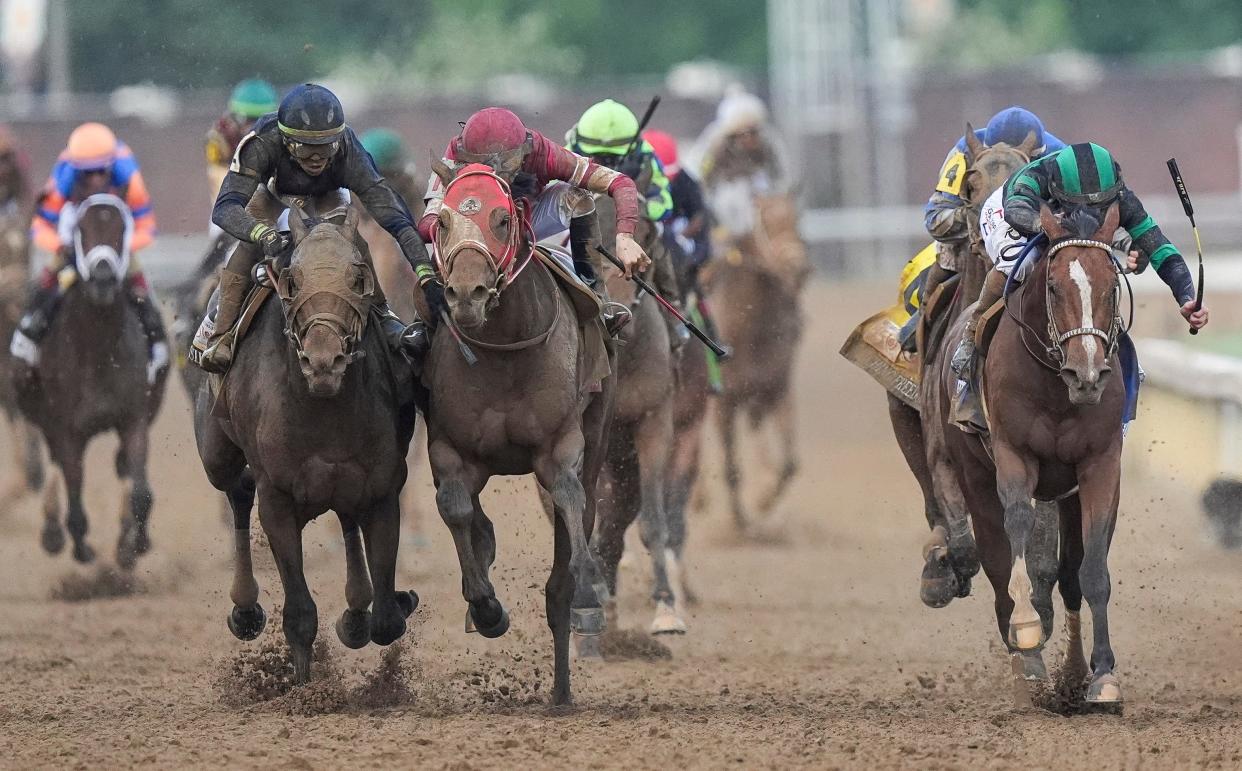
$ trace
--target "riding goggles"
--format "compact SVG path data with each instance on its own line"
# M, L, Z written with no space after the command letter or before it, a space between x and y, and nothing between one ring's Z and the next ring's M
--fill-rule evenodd
M285 140L285 147L294 158L300 161L313 162L323 162L332 158L338 150L342 141L338 139L330 143L324 144L313 144L305 143L294 140Z

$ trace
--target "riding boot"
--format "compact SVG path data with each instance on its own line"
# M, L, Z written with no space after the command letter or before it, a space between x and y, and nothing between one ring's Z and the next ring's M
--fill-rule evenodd
M615 338L632 319L632 313L626 306L611 301L608 294L606 284L600 277L602 265L593 248L600 243L600 235L596 213L593 209L588 213L573 217L570 221L570 248L575 270L581 280L596 293L602 304L601 316L609 335Z
M62 297L61 288L53 276L51 281L43 281L34 287L27 302L27 309L21 318L11 340L10 351L16 362L20 362L17 376L24 379L29 377L39 362L41 342L46 335Z
M220 271L218 306L215 313L214 324L207 346L200 360L200 366L206 371L222 375L232 363L234 339L230 334L240 317L243 305L252 283L249 271L243 273L234 271L230 265Z
M128 292L130 299L134 304L148 347L149 354L147 371L148 383L153 384L160 373L168 367L170 359L167 340L162 318L154 298L151 294L144 277L139 275L129 281Z
M963 331L963 336L951 360L950 366L958 376L958 398L954 406L952 420L967 431L984 432L988 430L980 396L972 385L977 366L976 333L983 314L1002 298L1007 277L998 270L991 270L986 277L977 303L974 307Z

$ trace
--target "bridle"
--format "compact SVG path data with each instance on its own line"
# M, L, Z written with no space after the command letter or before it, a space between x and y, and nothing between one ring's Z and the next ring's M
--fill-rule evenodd
M512 222L507 239L503 242L488 243L487 238L461 237L446 251L441 241L440 222L438 218L432 222L432 239L435 245L436 260L441 276L448 277L456 258L464 249L472 249L485 255L497 277L489 291L489 309L498 303L500 293L526 268L533 256L534 232L526 216L524 201L513 200L510 185L491 169L478 164L470 164L445 186L442 208L456 213L474 223L480 233L488 233L490 228L487 222L480 223L475 218L481 215L486 218L482 199L475 195L453 195L455 187L464 181L491 180L509 203Z
M1044 367L1059 373L1066 364L1065 344L1073 338L1083 336L1093 336L1103 340L1106 351L1106 358L1111 358L1116 352L1120 336L1128 331L1133 321L1133 300L1131 288L1130 322L1123 325L1120 311L1121 301L1121 268L1112 252L1112 244L1089 238L1068 237L1059 239L1051 243L1043 257L1046 261L1043 279L1044 286L1047 341L1041 353L1035 353L1028 339L1028 334L1042 343L1039 333L1028 324L1025 319L1014 312L1006 296L1005 301L1005 311L1021 328L1020 336L1024 346L1030 355ZM1092 326L1081 326L1062 332L1057 326L1053 312L1053 297L1048 272L1057 253L1067 247L1072 247L1102 250L1107 255L1117 278L1112 287L1113 307L1110 326L1107 330Z
M63 242L71 240L74 250L75 264L79 277L88 278L98 264L106 262L110 265L118 282L123 281L128 271L131 257L131 244L134 228L134 220L129 206L118 196L108 193L97 193L88 197L75 207L65 209L58 224ZM88 249L84 249L80 224L87 211L96 207L108 207L116 210L122 221L123 233L119 250L112 244L96 244ZM73 234L70 240L64 237L69 233Z

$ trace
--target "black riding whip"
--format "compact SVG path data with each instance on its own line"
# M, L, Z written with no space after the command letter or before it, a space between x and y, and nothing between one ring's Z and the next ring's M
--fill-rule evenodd
M719 357L724 357L728 355L728 351L718 343L713 340L646 281L638 275L632 275L628 278L636 283L641 289L651 295L664 310L678 320L688 330ZM625 268L623 263L608 250L600 245L597 250L616 267L624 272Z
M1196 245L1198 260L1198 283L1194 311L1198 311L1202 309L1204 289L1204 269L1201 242L1194 216L1193 206L1175 158L1171 158L1166 162L1183 207L1192 227L1192 231ZM1198 334L1198 329L1193 327L1188 330L1192 336Z
M638 127L625 152L622 157L622 162L629 157L640 143L642 138L642 134L660 103L661 98L658 94L653 97L638 124Z

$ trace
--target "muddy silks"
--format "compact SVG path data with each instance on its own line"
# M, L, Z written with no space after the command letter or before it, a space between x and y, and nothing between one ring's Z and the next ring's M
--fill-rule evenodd
M908 261L901 274L897 302L888 308L871 316L854 329L840 350L841 355L865 371L897 398L917 409L919 400L920 366L918 355L902 351L899 339L901 329L921 306L922 300L921 291L925 278L936 261L935 243L924 248Z

